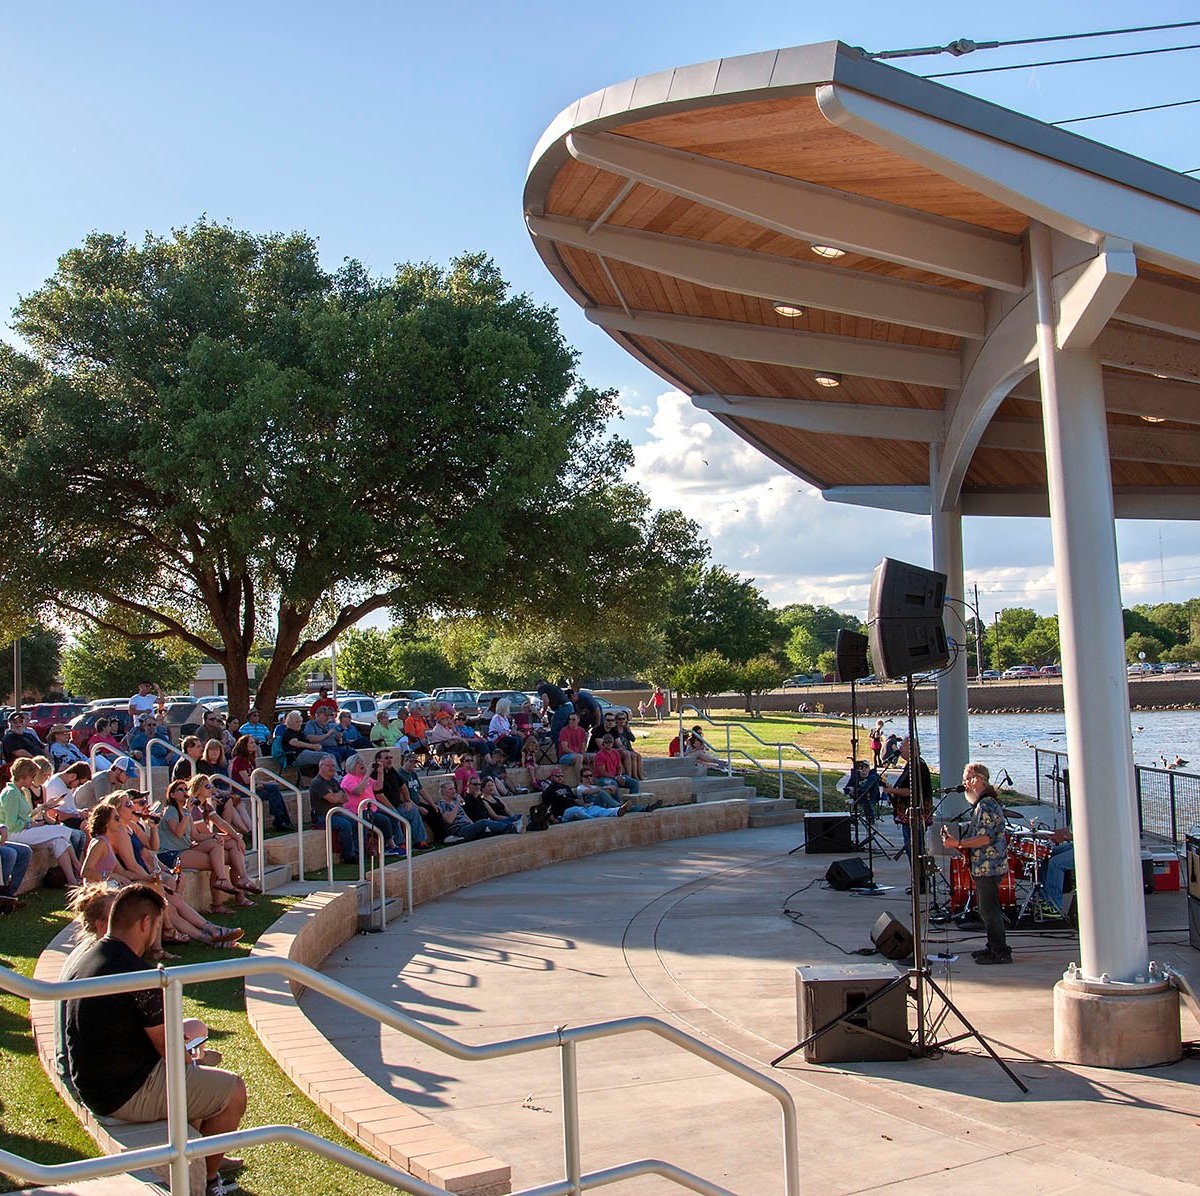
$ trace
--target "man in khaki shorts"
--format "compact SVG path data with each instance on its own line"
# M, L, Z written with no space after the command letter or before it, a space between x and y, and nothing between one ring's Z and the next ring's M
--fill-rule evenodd
M85 1105L98 1115L133 1122L159 1121L167 1117L164 1011L161 988L67 1001L64 1040L70 1080ZM123 888L112 903L107 934L80 955L72 979L78 979L149 970L141 956L157 941L166 902L159 892L147 885L135 884ZM236 1130L247 1107L245 1082L236 1074L212 1067L193 1065L186 1067L188 1120L206 1136ZM238 1189L230 1177L242 1169L241 1161L218 1154L207 1156L206 1196L220 1196Z

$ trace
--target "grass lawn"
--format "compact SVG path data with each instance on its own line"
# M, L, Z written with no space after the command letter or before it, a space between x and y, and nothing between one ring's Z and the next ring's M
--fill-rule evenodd
M3 1115L0 1124L0 1147L48 1164L97 1155L98 1149L54 1091L39 1065L29 1024L27 1002L7 994L0 994L0 1087ZM243 983L239 980L186 988L186 1013L203 1018L210 1026L211 1045L223 1053L224 1066L244 1076L250 1097L246 1126L272 1123L293 1124L348 1147L360 1149L286 1079L251 1031L246 1018ZM397 1190L282 1143L246 1151L247 1169L240 1179L242 1190L254 1196L315 1193L321 1196L382 1196ZM29 908L0 921L0 962L26 975L31 975L39 952L68 923L61 890L38 890L28 895ZM246 934L240 949L241 954L285 911L295 898L258 898L255 908L239 911ZM183 963L228 957L233 952L204 950L194 946L177 949ZM0 1193L19 1189L22 1185L0 1176Z
M750 764L745 756L738 755L739 750L747 753L761 764L775 766L778 751L756 741L754 735L769 744L797 744L822 763L828 761L848 764L850 759L850 719L826 719L772 711L761 717L748 716L743 710L710 710L711 723L689 714L684 718L685 727L701 724L705 738L717 754L724 754L726 741L725 724L743 724L746 729L731 725L729 742L734 754L734 767ZM678 732L678 719L659 723L651 721L633 723L637 748L644 754L665 756L670 742ZM784 764L796 767L808 763L800 753L784 749L783 756ZM859 753L870 755L866 727L860 731Z

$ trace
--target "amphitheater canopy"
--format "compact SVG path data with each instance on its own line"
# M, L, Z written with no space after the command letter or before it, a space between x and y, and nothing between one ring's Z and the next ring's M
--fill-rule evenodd
M1059 348L1092 350L1101 362L1115 515L1190 518L1200 508L1200 181L865 58L839 42L709 62L635 79L590 95L559 114L532 156L524 197L528 227L547 266L593 323L744 439L831 499L917 512L955 508L966 514L1046 514L1047 492L1030 233L1047 230Z

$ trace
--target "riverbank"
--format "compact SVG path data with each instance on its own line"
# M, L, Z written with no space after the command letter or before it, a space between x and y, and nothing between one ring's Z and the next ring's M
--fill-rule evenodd
M1041 678L1020 681L971 683L968 688L968 703L971 714L1014 714L1063 712L1064 708L1061 678ZM1130 711L1200 710L1200 673L1129 678ZM849 684L823 684L770 692L754 700L764 712L795 711L804 703L814 712L849 714L852 706ZM889 682L881 685L857 686L857 712L862 717L893 717L907 710L904 684ZM937 710L937 687L933 681L917 685L915 693L917 712L932 713ZM639 700L649 697L645 691L599 691L612 702L627 704L636 712ZM745 700L741 695L727 694L710 698L710 707L745 709Z

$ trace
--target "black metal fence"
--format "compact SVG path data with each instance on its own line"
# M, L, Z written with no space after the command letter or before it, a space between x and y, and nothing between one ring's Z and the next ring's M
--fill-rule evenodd
M1181 848L1189 831L1200 822L1200 774L1140 765L1135 765L1135 787L1140 832L1145 836L1168 842L1176 849ZM1039 801L1053 802L1057 810L1070 820L1070 779L1067 753L1056 749L1034 748L1035 759L1036 795Z

